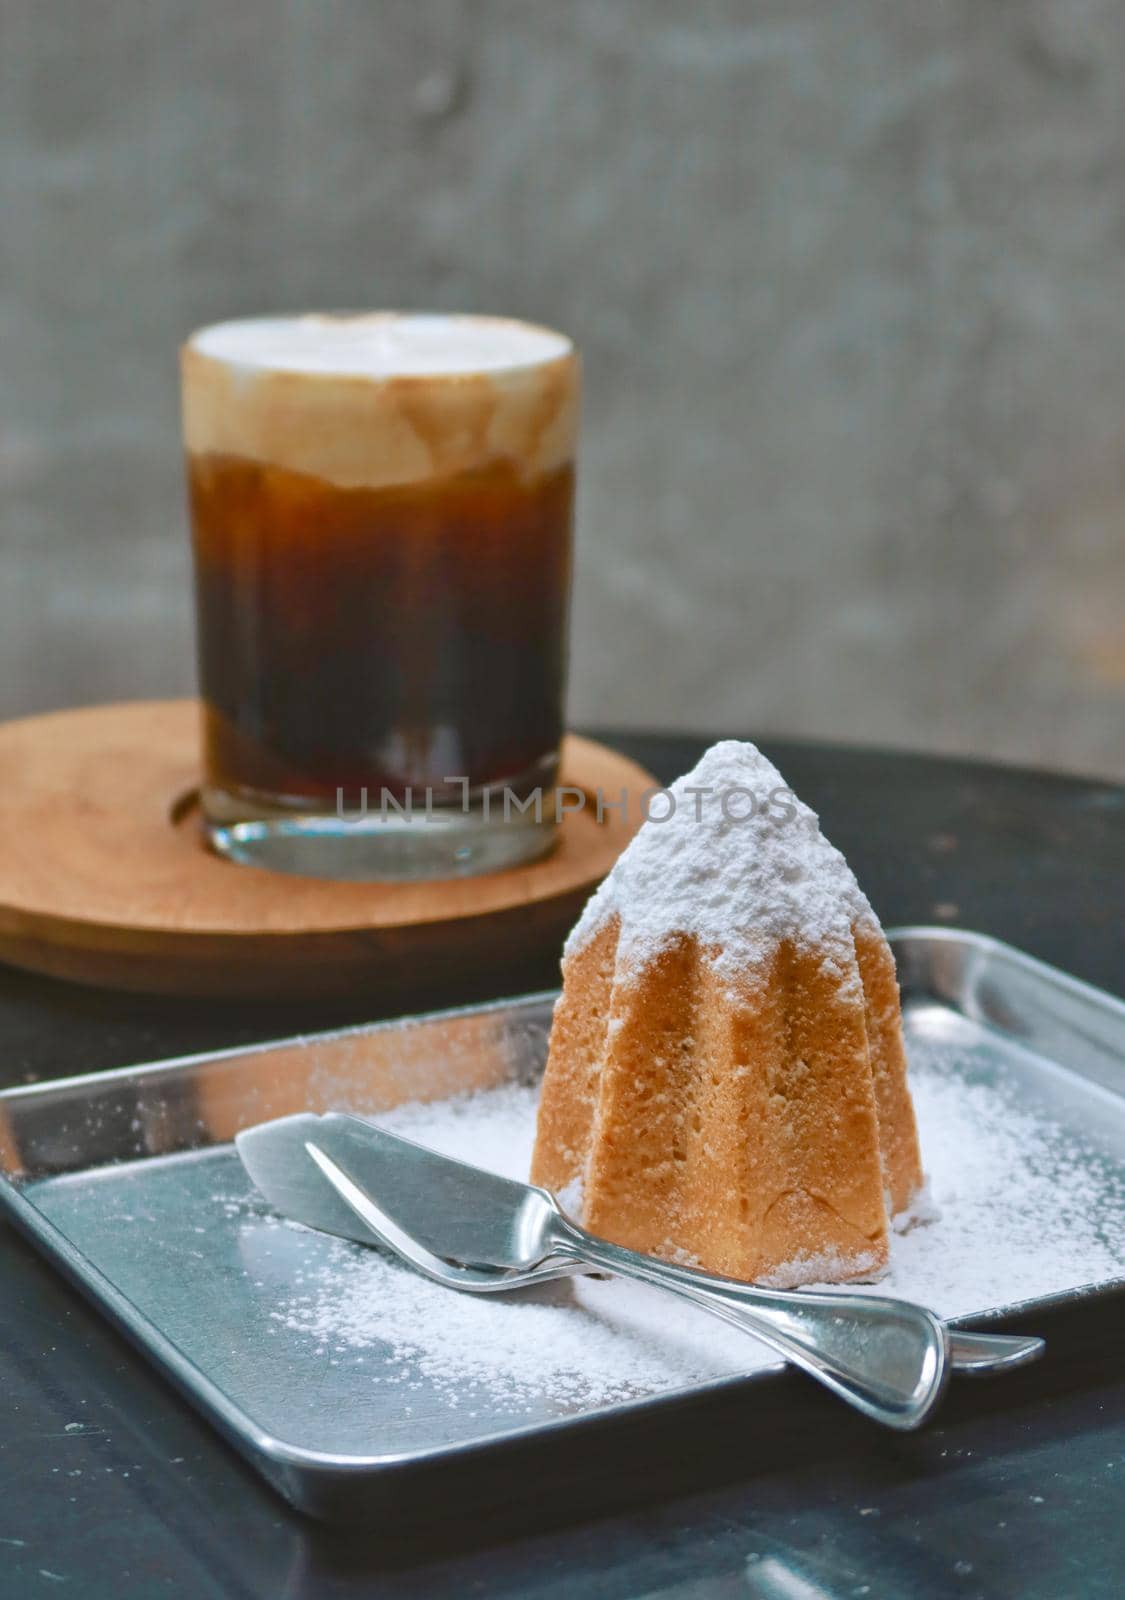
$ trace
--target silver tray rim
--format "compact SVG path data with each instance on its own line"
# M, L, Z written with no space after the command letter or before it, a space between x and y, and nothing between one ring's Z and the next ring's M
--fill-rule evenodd
M532 1439L567 1433L724 1391L743 1393L786 1372L788 1364L781 1360L747 1374L724 1376L601 1406L583 1413L506 1428L503 1434L413 1450L360 1454L332 1453L295 1445L262 1428L136 1307L22 1192L0 1168L0 1208L48 1260L129 1339L228 1440L296 1504L305 1498L293 1478L315 1477L359 1479L496 1452ZM60 1095L87 1085L176 1077L186 1068L291 1046L363 1036L424 1023L553 1003L559 990L549 989L499 999L272 1039L0 1089L0 1104ZM920 925L893 926L885 931L901 969L910 946L931 944L969 962L1004 961L1046 988L1107 1015L1125 1032L1125 1001L994 937L965 929ZM948 1319L951 1326L981 1328L1025 1314L1032 1316L1107 1298L1125 1290L1125 1270L1121 1275Z

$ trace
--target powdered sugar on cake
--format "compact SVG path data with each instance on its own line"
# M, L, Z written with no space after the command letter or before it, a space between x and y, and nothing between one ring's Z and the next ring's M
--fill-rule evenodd
M619 951L631 961L642 962L675 936L693 935L725 976L752 970L784 940L801 949L816 948L828 961L839 959L843 978L855 969L847 959L853 926L875 917L843 855L823 837L816 813L793 794L776 768L752 743L728 740L712 745L694 769L652 800L647 820L585 908L565 947L567 956L580 950L615 916L620 922Z
M860 1251L845 1257L836 1251L801 1252L772 1272L764 1274L757 1280L762 1286L787 1289L835 1283L847 1278L860 1279L873 1283L886 1276L888 1267L880 1263L874 1251Z

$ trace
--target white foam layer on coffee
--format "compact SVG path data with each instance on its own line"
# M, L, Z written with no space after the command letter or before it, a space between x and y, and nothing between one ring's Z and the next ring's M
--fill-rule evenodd
M554 361L572 351L571 340L552 330L504 318L463 315L374 313L361 315L309 315L229 321L202 330L189 341L195 350L217 360L248 369L386 379L398 376L447 376L500 372Z
M497 317L375 313L352 316L313 315L225 322L196 332L181 352L185 446L190 455L232 456L275 466L344 487L389 487L481 470L498 461L512 464L528 478L554 470L574 459L580 370L571 340L548 329Z

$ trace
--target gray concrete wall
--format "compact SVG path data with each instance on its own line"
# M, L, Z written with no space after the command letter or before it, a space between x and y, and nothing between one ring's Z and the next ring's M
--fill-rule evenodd
M188 571L177 439L175 345L194 324L279 307L396 306L489 309L530 316L571 330L586 350L587 394L571 713L576 720L829 736L1039 761L1125 776L1125 15L1118 0L458 0L0 0L0 715L80 700L177 693L192 685Z

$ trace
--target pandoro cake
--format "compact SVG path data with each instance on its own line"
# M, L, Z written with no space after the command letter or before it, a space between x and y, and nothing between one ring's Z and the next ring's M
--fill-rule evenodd
M875 915L842 855L823 837L816 814L789 792L778 770L750 743L722 741L653 805L647 821L590 901L564 948L562 993L555 1012L538 1119L531 1180L556 1192L575 1219L601 1237L638 1250L741 1279L782 1286L877 1277L887 1264L890 1222L917 1202L923 1179L903 1044L894 958Z

